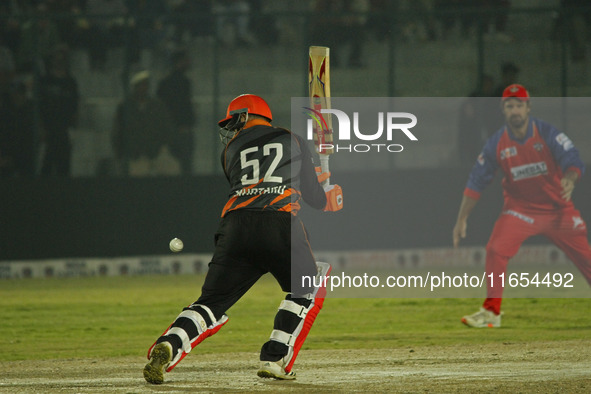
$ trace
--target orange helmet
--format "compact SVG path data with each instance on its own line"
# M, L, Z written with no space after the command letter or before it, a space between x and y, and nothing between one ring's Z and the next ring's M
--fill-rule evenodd
M250 94L242 94L231 101L227 109L226 117L218 122L219 127L224 127L232 118L234 114L241 113L248 113L266 117L270 122L272 119L272 114L268 105L261 97Z

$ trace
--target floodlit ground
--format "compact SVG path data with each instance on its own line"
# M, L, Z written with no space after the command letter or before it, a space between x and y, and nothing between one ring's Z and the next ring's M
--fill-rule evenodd
M165 375L165 384L156 386L147 384L142 377L143 358L137 357L1 362L0 392L21 393L58 392L112 392L129 393L152 392L368 392L542 392L583 393L591 391L591 340L527 344L506 342L502 344L439 346L397 349L318 350L304 351L297 361L297 381L285 382L261 379L256 376L257 353L191 354L172 372Z
M296 362L297 381L288 382L268 381L257 377L258 351L271 332L274 317L283 294L272 277L265 277L228 312L230 319L220 332L202 343L166 376L164 385L152 386L144 381L142 373L146 353L151 344L185 306L197 298L203 276L170 276L59 278L43 280L8 280L0 282L0 337L4 339L0 352L0 393L57 393L234 392L295 392L299 393L350 392L556 392L591 393L591 318L588 298L536 299L508 298L503 303L504 314L501 329L470 329L459 322L461 317L478 309L482 299L328 298Z

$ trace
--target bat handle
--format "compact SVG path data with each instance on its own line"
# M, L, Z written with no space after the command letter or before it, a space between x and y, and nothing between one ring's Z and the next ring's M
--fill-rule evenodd
M320 154L319 156L320 164L322 171L322 173L328 173L329 171L329 155L324 154ZM322 184L323 187L330 185L330 178L327 178Z

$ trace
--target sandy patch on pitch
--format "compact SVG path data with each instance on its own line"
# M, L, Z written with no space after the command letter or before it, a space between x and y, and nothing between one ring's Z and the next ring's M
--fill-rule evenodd
M258 363L257 353L235 353L200 355L196 352L191 354L172 372L165 376L164 385L154 386L145 383L142 376L144 358L84 359L9 362L1 362L0 392L20 393L79 392L114 392L129 393L152 392L481 392L591 392L591 340L537 343L511 343L470 346L425 347L370 350L316 350L302 351L296 364L298 377L296 381L286 382L264 380L255 376Z

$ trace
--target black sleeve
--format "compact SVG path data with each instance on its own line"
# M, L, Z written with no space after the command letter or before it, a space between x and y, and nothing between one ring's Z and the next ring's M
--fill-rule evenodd
M300 184L302 196L305 202L315 209L324 209L327 203L326 195L317 178L313 162L312 156L305 142L298 138L298 142L302 151L301 163Z
M227 180L230 182L230 179L227 168L226 167L226 163L227 145L222 151L220 157L220 161L222 169Z

